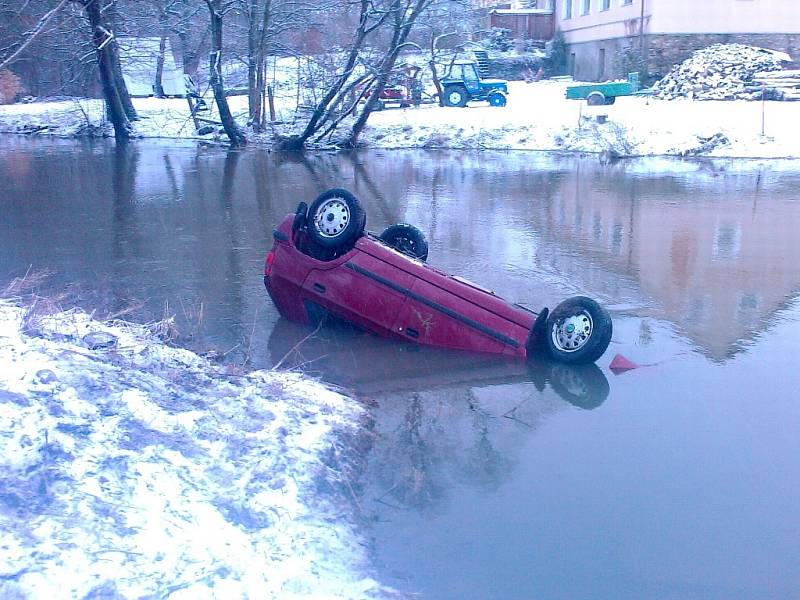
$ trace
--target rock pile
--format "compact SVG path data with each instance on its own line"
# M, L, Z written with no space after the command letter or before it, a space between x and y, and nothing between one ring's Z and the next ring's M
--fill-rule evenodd
M756 75L782 70L781 61L790 60L787 55L770 50L739 44L714 44L695 52L691 57L675 67L662 79L653 85L653 96L662 99L672 99L680 97L702 100L734 100L739 99L752 100L761 99L762 91L762 84L755 80ZM779 88L770 87L767 92L767 99L782 99L783 95Z

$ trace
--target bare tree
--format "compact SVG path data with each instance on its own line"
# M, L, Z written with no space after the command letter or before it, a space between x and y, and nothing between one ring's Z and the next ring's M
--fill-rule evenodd
M382 26L391 14L389 11L378 9L371 0L360 0L358 24L351 43L348 48L344 64L335 75L330 83L326 92L316 105L306 126L300 134L290 136L280 141L279 145L282 149L294 151L302 150L309 139L321 130L329 120L333 119L336 108L347 94L363 81L354 77L357 63L368 36Z
M235 3L235 0L204 0L209 10L211 30L211 50L209 56L210 84L212 88L222 124L232 146L236 147L246 145L246 138L237 125L230 111L225 92L222 74L223 28L223 19L226 12L230 10Z
M350 132L343 145L347 147L355 147L368 119L387 83L399 55L406 45L410 34L421 13L431 5L434 0L391 0L387 14L391 14L392 36L390 44L379 65L373 89L363 109L357 118Z

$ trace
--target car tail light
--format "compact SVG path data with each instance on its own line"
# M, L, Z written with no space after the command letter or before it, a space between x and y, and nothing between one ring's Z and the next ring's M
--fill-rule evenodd
M274 262L274 251L270 251L267 255L265 263L264 273L264 277L269 277L271 269Z

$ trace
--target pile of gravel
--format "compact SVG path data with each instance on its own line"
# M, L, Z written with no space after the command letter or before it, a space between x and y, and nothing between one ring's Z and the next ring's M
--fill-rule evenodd
M671 99L683 97L701 100L734 100L741 99L750 100L761 99L762 84L754 80L755 75L782 70L781 62L790 59L786 55L775 51L739 44L714 44L695 52L691 57L675 67L662 79L652 86L654 98ZM782 93L776 88L768 88L768 99L781 99Z

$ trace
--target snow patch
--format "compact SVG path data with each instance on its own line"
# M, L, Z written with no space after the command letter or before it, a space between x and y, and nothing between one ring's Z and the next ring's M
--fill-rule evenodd
M261 371L233 378L192 353L163 346L142 327L119 323L104 326L78 310L31 320L20 307L0 301L0 597L81 597L265 598L370 598L392 593L371 579L363 543L357 532L349 503L337 492L348 469L330 457L346 453L348 436L355 434L366 412L357 402L297 374ZM115 349L94 351L81 346L81 337L90 331L105 331L119 338Z

